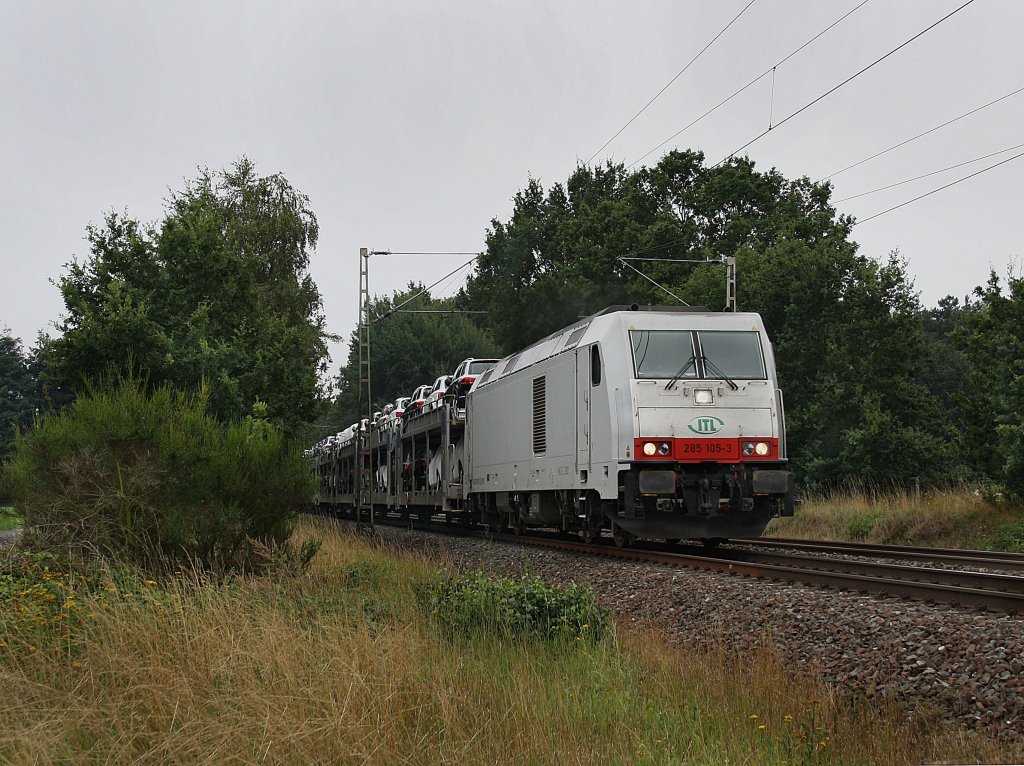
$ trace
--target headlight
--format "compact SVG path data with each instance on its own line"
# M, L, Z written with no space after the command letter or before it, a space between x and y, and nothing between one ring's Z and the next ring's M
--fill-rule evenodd
M668 455L670 453L671 447L670 443L666 442L663 442L658 445L658 454L662 456Z
M770 449L768 444L764 442L758 442L755 446L754 450L757 455L761 456L765 456L769 454Z
M657 446L652 442L646 442L643 446L643 453L648 456L654 456L657 451Z
M697 405L708 405L713 404L713 393L711 389L694 389L694 403Z

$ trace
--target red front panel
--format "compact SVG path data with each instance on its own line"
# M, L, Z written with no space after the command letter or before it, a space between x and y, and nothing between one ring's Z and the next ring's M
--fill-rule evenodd
M707 438L653 438L635 439L633 459L640 461L663 462L701 462L705 461L730 462L778 460L778 439L748 437L723 439ZM770 448L767 455L743 455L742 448L744 443L757 443L766 442ZM659 445L667 442L670 446L670 452L665 455L657 454L650 456L644 454L643 445L649 442Z

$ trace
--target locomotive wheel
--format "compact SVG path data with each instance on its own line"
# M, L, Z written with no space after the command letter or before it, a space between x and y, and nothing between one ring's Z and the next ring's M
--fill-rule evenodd
M634 535L620 527L616 526L613 531L613 539L617 547L622 548L630 547L634 539Z

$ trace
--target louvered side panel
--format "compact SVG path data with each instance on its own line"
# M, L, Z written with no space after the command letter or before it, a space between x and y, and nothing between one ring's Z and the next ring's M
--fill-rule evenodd
M533 379L532 404L533 450L534 454L542 454L546 452L547 444L546 399L546 375Z

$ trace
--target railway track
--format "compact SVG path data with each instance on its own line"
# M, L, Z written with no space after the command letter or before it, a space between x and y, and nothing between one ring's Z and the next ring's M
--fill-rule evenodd
M910 546L821 541L781 538L751 538L747 539L730 539L731 543L768 548L817 552L829 554L836 553L910 561L972 566L1015 573L1024 573L1024 554L1016 553L944 548L930 548Z
M556 535L517 535L465 529L448 524L425 523L398 518L378 518L376 522L449 534L480 537L496 541L541 547L570 552L702 570L777 582L808 584L842 591L864 593L1006 613L1024 614L1024 564L1017 562L1015 573L956 570L885 562L859 561L798 553L768 552L745 549L727 549L695 552L657 543L619 549L609 540L588 544ZM992 558L957 556L962 553L985 553L956 551L943 561L961 564L965 558L977 565ZM831 548L832 544L801 541L809 550L853 552L845 546ZM744 545L764 545L765 539L743 540ZM900 558L906 558L914 549L903 549ZM778 547L792 547L788 541L770 541L780 543ZM928 555L937 556L934 549L921 549ZM861 549L856 551L860 555L872 555Z

